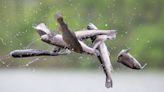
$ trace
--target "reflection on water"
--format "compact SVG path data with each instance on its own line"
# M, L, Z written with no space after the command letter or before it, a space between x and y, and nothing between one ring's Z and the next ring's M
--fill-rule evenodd
M133 73L119 72L114 72L113 75L114 87L111 89L106 89L104 85L105 79L104 73L91 71L89 72L75 71L77 72L70 71L72 72L64 71L41 71L37 70L33 71L29 70L24 71L22 70L15 70L11 71L7 70L8 71L1 70L0 73L0 92L164 92L164 86L163 88L164 82L164 74L153 72L137 72Z

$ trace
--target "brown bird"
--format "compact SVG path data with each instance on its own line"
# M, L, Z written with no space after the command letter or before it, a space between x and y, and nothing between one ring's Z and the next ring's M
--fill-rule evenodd
M65 23L61 14L59 13L56 14L56 19L59 25L59 29L62 33L63 40L67 43L68 47L72 49L74 51L78 53L82 53L83 51L83 49L78 40L76 37L75 33L70 31L68 28L67 24Z

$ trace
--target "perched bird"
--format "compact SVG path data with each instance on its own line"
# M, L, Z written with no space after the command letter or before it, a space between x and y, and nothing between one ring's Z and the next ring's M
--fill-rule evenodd
M121 63L126 66L132 69L139 69L137 70L142 69L148 64L143 65L145 66L141 66L141 64L129 53L129 49L123 49L123 51L122 49L118 55L118 59L117 62Z

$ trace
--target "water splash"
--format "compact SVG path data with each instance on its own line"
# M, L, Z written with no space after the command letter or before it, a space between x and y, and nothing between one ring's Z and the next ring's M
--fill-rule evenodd
M128 34L128 31L126 31L125 34Z
M6 43L5 43L3 38L0 37L0 39L2 43L2 44L6 46Z
M11 57L9 55L5 55L5 56L0 57L0 63L4 66L8 68L11 64L12 63L8 61Z
M32 40L28 45L24 47L24 49L28 49L37 41L41 39L39 38Z
M0 61L4 66L5 62L5 61L1 59L0 58Z
M25 64L24 66L28 67L29 65L40 60L41 57L37 57L39 58L36 58L33 60Z
M139 39L140 38L135 39L138 41Z
M105 24L105 27L109 26L107 25L109 24Z
M97 69L97 71L102 71L103 67L103 64L100 64Z
M150 40L147 40L147 43L150 43Z
M83 56L81 56L77 59L82 60L83 58Z
M40 2L39 1L39 5L42 5L44 3Z

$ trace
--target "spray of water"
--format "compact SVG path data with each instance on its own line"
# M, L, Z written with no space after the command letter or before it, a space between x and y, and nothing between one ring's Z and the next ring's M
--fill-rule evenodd
M9 65L12 63L7 61L11 58L9 55L5 55L5 56L0 57L0 62L3 66L7 67L11 66Z
M0 37L0 39L3 45L6 45L6 43L5 43L3 38Z
M39 40L41 40L39 38L37 39L35 39L31 41L28 45L23 48L25 49L29 49L33 44Z
M6 55L5 55L1 57L0 58L0 63L7 68L11 67L9 66L12 65L12 61L9 59L13 58L8 54ZM27 49L28 49L37 41L41 39L36 39L32 41L26 46L22 48ZM36 58L26 64L22 66L26 66L26 67L33 63L34 62L38 61L40 58ZM3 45L7 45L6 44L3 38L0 38L0 42L1 41Z
M27 67L31 64L40 60L41 57L37 57L39 58L36 58L29 62L24 65L26 67Z

